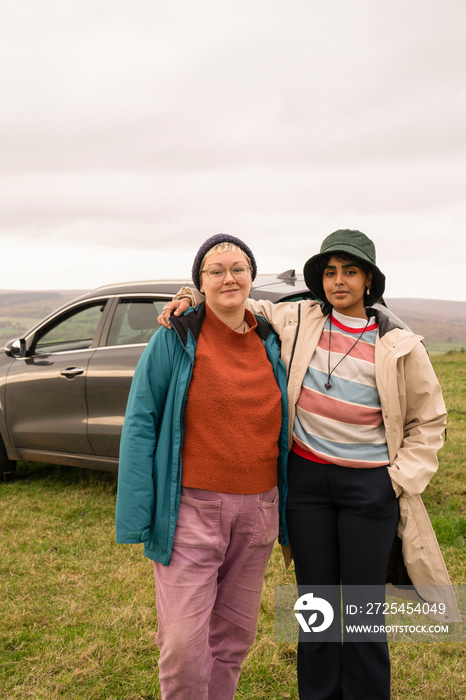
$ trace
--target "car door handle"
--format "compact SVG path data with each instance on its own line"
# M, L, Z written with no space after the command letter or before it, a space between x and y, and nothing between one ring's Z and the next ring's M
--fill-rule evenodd
M59 373L63 376L71 378L80 375L84 373L84 369L82 368L77 367L74 367L70 368L66 368Z

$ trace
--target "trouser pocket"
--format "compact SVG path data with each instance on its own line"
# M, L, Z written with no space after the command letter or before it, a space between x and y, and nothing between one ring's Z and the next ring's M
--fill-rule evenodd
M269 545L278 537L279 529L279 513L278 504L279 498L277 485L270 490L259 495L255 528L253 536L251 540L251 546Z
M219 545L219 537L221 504L220 500L202 500L184 495L181 495L177 524L174 539L174 545L203 548L217 548Z

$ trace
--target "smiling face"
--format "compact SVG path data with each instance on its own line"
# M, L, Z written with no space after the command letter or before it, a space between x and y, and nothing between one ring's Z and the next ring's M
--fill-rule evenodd
M333 306L335 310L345 315L361 318L366 317L364 302L364 296L367 287L371 284L372 276L370 272L367 273L360 268L356 260L351 261L342 259L334 255L328 261L323 273L323 287L328 301Z
M245 303L251 289L252 283L250 266L248 260L240 249L232 249L221 252L214 250L206 255L201 266L201 292L205 294L206 302L215 314L221 318L227 315L231 315L240 311L244 313ZM224 279L219 281L213 280L207 275L207 270L222 269L227 270ZM235 267L242 268L247 267L247 274L245 279L236 280L234 274Z

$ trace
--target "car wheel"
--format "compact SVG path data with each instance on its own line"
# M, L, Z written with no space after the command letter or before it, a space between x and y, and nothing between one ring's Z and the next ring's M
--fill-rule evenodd
M9 459L6 450L5 446L1 437L0 438L0 479L5 480L10 477L10 478L14 475L16 468L16 462Z

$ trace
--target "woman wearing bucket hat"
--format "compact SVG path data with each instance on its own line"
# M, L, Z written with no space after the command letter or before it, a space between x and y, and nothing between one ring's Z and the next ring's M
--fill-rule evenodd
M421 588L423 599L436 601L444 612L435 618L449 623L460 619L446 567L420 496L438 466L437 451L442 445L447 416L440 388L421 338L399 324L383 307L375 303L384 293L385 277L377 266L374 243L363 233L348 229L335 231L323 241L320 252L309 259L304 266L305 282L318 300L276 304L248 300L248 307L265 316L280 336L288 380L290 457L288 463L288 490L287 519L297 582L302 591L307 586L343 587L345 631L342 644L301 630L298 648L298 686L301 700L387 700L390 696L390 663L385 635L370 636L368 641L355 641L346 629L347 611L368 612L365 596L371 596L372 611L383 609L386 582ZM363 622L384 626L384 615L373 615ZM185 286L178 294L199 301ZM183 300L175 313L180 313L187 302ZM334 624L341 622L337 607Z
M242 662L255 638L265 569L277 535L284 545L288 542L286 523L286 460L288 455L286 373L279 356L278 338L263 318L257 318L244 307L256 272L255 258L248 246L237 238L223 234L209 238L200 248L193 264L193 278L205 295L205 305L173 321L174 333L161 329L152 338L138 363L130 392L121 441L116 516L117 543L144 543L144 554L153 561L158 622L159 678L162 700L233 700Z

